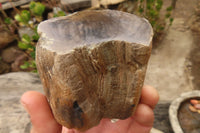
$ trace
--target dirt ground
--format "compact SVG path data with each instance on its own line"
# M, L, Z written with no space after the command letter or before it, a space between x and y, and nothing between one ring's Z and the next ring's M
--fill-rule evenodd
M191 82L193 89L200 90L200 31L199 33L195 32L192 32L193 41L192 48L190 52L186 61L186 66L187 70L186 70L188 73L188 77ZM178 7L177 5L175 17L178 17L185 16L185 24L189 26L190 27L192 26L193 22L196 18L197 17L194 12L195 8L199 5L200 7L200 2L199 0L195 0L187 1L187 2L185 5L186 0L182 0L182 2L179 2ZM181 9L185 9L183 10L181 12ZM199 18L200 20L200 17ZM200 27L199 28L200 30Z
M160 95L160 101L171 101L180 95L181 93L195 89L200 85L200 42L198 39L198 35L194 35L194 34L190 29L191 20L194 16L195 9L200 0L178 0L176 6L174 13L174 21L172 26L167 31L165 36L161 42L157 42L157 48L153 49L146 75L145 83L156 87ZM164 6L168 6L170 4L170 0L166 0Z
M191 66L187 66L191 69L188 70L190 70L190 74L193 86L194 89L199 90L200 90L200 34L194 34L194 36L195 40L194 38L193 48L190 53L188 60L191 62Z

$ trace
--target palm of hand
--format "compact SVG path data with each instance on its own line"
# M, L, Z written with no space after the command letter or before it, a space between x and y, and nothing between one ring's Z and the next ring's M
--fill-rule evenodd
M140 104L136 112L137 113L133 116L125 120L120 120L114 123L112 123L110 119L103 119L98 126L95 127L83 133L149 133L150 129L151 130L153 122L153 113L149 107L143 104ZM66 129L68 128L63 127L62 133L82 133L84 132L79 132L75 130L71 129ZM143 111L143 110L150 111L149 113Z
M144 86L142 90L141 99L139 105L138 105L134 115L125 120L120 120L115 123L113 123L108 119L102 119L99 125L88 130L88 131L84 132L80 132L73 129L68 129L58 124L54 118L50 108L47 101L46 97L42 94L38 92L31 91L27 92L22 96L21 101L22 104L30 115L33 127L31 131L31 133L149 133L152 127L154 118L153 109L156 104L157 104L159 97L157 91L153 88L149 86Z

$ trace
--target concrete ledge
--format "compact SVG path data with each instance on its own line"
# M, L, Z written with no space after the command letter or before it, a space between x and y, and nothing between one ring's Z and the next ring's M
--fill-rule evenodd
M23 93L27 91L32 90L42 92L42 86L40 82L40 80L37 74L30 73L24 72L18 72L14 73L10 73L2 75L0 75L0 133L26 133L30 132L30 126L31 128L30 120L28 115L23 108L20 103L20 98Z

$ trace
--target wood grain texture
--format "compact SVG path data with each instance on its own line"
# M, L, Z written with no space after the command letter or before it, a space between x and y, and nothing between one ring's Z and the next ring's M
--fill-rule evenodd
M68 16L46 21L40 24L39 29L40 36L41 36L37 46L36 59L38 70L44 87L45 93L49 102L56 120L61 124L69 128L75 128L81 131L84 131L98 124L102 118L111 118L125 119L132 115L139 101L141 89L142 88L148 61L151 51L151 42L153 34L150 24L145 20L134 15L117 11L105 10L100 11L87 11L81 12Z

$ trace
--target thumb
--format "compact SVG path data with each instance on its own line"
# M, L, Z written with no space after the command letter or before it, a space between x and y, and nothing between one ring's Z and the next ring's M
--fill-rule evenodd
M24 107L29 114L31 118L31 123L32 121L33 128L31 132L32 133L61 133L61 129L62 129L61 125L58 124L55 120L50 108L47 100L45 96L42 94L38 92L33 91L29 91L25 93L24 93L22 97L21 98L21 102Z

